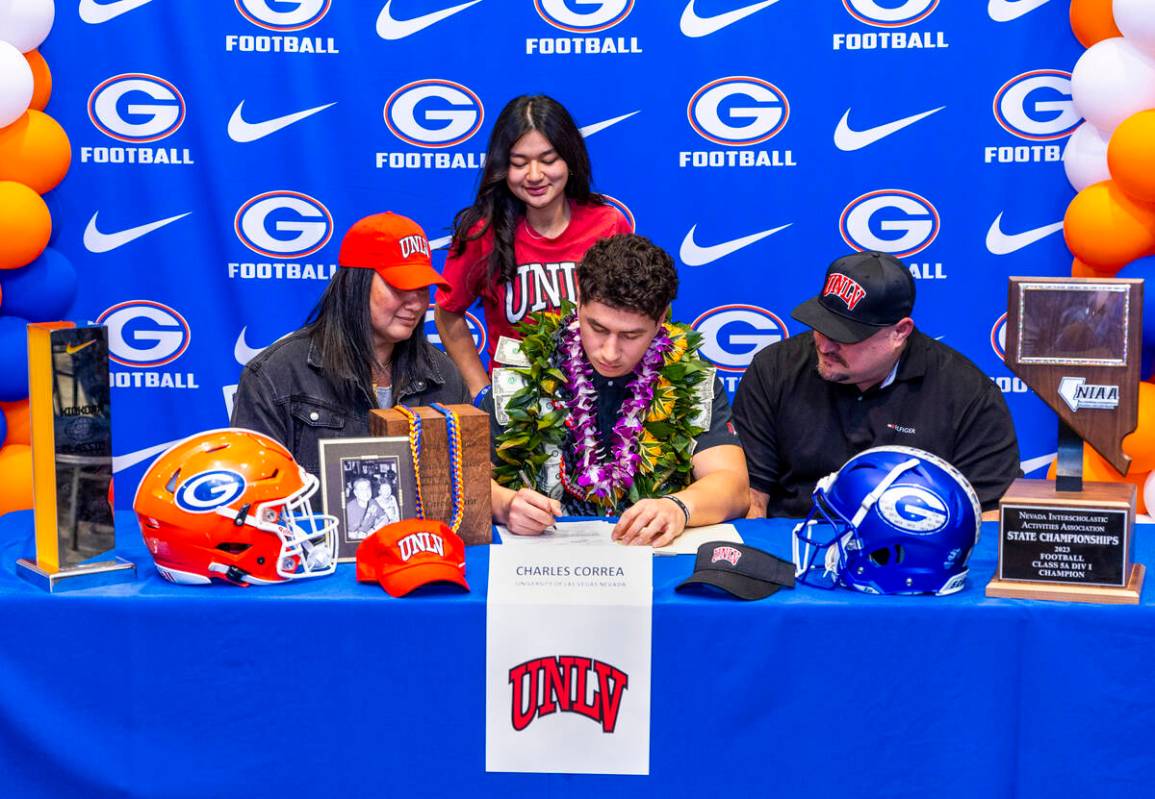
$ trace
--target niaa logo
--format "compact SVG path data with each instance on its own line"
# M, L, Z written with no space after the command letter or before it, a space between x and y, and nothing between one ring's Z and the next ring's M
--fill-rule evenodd
M879 499L876 507L885 521L900 530L918 535L928 535L943 529L949 520L949 510L941 497L926 488L912 485L895 485L886 490Z
M940 218L936 209L927 199L910 191L887 189L861 195L846 206L839 220L840 232L845 242L855 250L885 252L901 258L921 252L935 240L940 228Z
M234 228L238 239L254 252L269 257L304 257L316 252L327 244L333 233L333 220L329 211L321 202L306 194L290 191L273 191L254 196L242 205L236 214Z
M88 114L94 126L108 137L128 143L148 143L170 136L180 128L186 116L186 103L174 84L156 76L140 73L116 75L100 83L90 94L87 105Z
M1008 132L1020 138L1035 141L1055 140L1070 135L1083 119L1076 110L1071 97L1071 73L1061 70L1045 69L1023 73L1006 82L996 93L993 103L993 113L999 124Z
M281 32L297 31L311 26L320 21L329 11L332 0L235 0L237 9L249 22L266 29Z
M220 469L198 473L182 483L175 492L175 501L180 508L191 513L208 513L225 506L239 498L247 488L243 475L231 470Z
M602 194L603 199L611 206L617 209L626 219L630 225L631 231L636 232L637 228L635 216L629 207L622 201L609 195Z
M95 321L106 326L108 333L109 358L118 364L138 368L153 368L165 365L179 358L188 347L191 340L191 330L183 316L174 309L159 302L144 300L133 300L117 304L105 310Z
M993 350L1000 359L1005 361L1007 314L1003 313L996 321L991 330L990 342Z
M466 86L451 81L438 79L426 79L407 84L396 90L388 99L384 107L384 119L391 132L400 139L412 145L428 148L445 148L459 145L473 136L480 128L484 119L484 110L480 98Z
M575 0L575 5L593 8L592 10L577 12L571 9L566 0L534 0L535 7L541 17L549 24L559 29L569 32L586 34L599 32L619 24L630 14L634 5L634 0Z
M700 354L722 371L743 373L759 351L769 345L789 337L788 329L782 320L775 314L761 307L749 305L725 305L708 310L692 322L691 327L702 335L703 342L699 350Z
M940 0L907 0L895 7L884 6L873 0L842 0L846 10L856 19L864 23L875 27L892 28L908 26L924 19L934 11Z
M714 80L697 90L688 104L687 113L690 124L699 135L712 142L727 146L750 146L770 139L782 130L789 118L789 103L784 93L771 83L754 77L733 76Z
M464 317L475 347L480 356L487 348L487 339L484 327L476 316L466 310ZM431 303L428 308L424 318L425 334L428 341L444 351L444 347L435 324L435 305Z

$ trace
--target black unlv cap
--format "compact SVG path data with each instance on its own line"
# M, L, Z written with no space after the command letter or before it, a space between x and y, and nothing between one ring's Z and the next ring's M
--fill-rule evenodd
M900 260L888 254L871 251L848 255L834 261L829 267L820 294L796 307L792 313L794 318L839 343L852 344L874 335L880 328L895 324L912 313L915 296L915 285L912 275Z
M698 549L693 574L677 586L675 590L682 590L693 584L706 584L718 587L741 599L751 600L760 599L770 596L782 587L793 588L795 583L795 569L793 563L789 562L756 548L731 542L716 541L702 544Z

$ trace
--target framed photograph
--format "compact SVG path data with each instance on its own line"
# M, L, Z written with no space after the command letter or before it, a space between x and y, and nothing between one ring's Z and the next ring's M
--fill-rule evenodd
M356 551L361 542L381 527L416 515L414 472L408 439L404 437L346 438L321 439L320 445L321 489L324 513L336 516L338 520L338 562L355 562Z

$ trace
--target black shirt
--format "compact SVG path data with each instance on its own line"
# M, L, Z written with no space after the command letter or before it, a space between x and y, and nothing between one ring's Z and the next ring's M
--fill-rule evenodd
M1020 475L1019 452L1012 421L999 388L963 355L915 330L911 335L893 381L886 388L873 387L862 393L855 385L829 382L819 377L813 336L810 332L784 340L759 352L742 378L734 402L734 419L745 450L752 487L769 495L767 516L803 516L809 511L813 489L818 479L840 468L851 456L871 447L889 445L909 446L933 452L958 468L974 486L984 509L993 508L1011 482Z

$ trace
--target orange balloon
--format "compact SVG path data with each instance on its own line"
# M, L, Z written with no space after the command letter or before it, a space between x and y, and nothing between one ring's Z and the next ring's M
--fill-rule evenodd
M5 487L0 493L0 516L10 511L29 509L33 508L32 455L30 446L18 444L11 444L0 448L0 483Z
M44 250L51 236L52 224L50 213L44 201L35 191L24 184L12 181L0 181L0 269L10 269L24 266L36 259Z
M1148 202L1155 202L1155 110L1147 110L1132 115L1119 124L1111 136L1107 152L1108 167L1112 178L1119 188L1133 199Z
M1119 269L1099 270L1084 263L1075 257L1072 262L1071 276L1081 278L1114 278Z
M1072 0L1069 13L1071 26L1076 37L1083 46L1087 48L1102 40L1122 35L1115 23L1112 10L1112 0Z
M1123 438L1123 451L1133 459L1129 472L1148 472L1155 468L1155 384L1142 381L1139 385L1138 410L1138 422L1135 430Z
M1135 485L1137 489L1136 506L1136 513L1147 513L1143 491L1149 472L1138 472L1132 465L1126 477L1121 475L1089 445L1084 444L1083 451L1083 480L1089 482L1129 482ZM1050 465L1047 472L1047 479L1054 480L1057 472L1057 461L1053 461Z
M34 82L33 96L29 108L39 111L44 111L51 95L52 83L51 72L46 61L38 50L34 49L24 54L32 70Z
M0 180L9 180L25 184L40 194L44 194L57 186L67 173L72 158L69 140L62 127L51 117L38 110L29 110L16 121L0 130Z
M7 433L4 443L30 445L30 420L29 401L25 399L17 402L0 402L0 411L4 414L7 425Z
M1132 261L1155 252L1155 205L1142 203L1129 198L1113 181L1107 180L1088 186L1078 193L1068 206L1064 221L1064 237L1069 248L1078 260L1100 271L1116 271Z

